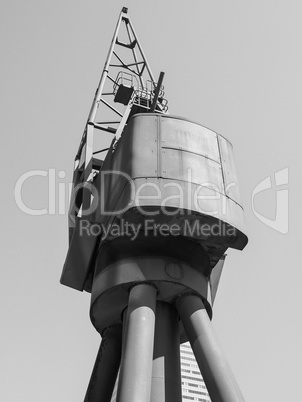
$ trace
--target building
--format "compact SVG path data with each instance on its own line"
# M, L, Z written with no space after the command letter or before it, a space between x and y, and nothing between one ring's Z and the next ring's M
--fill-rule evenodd
M207 391L205 384L201 375L195 358L189 343L185 343L180 346L181 367L182 385L182 402L210 402L211 400ZM113 392L111 402L116 402L117 386L117 382Z
M118 382L119 374L118 374L114 389L112 395L111 402L116 402L117 392L117 386Z
M180 346L181 365L182 387L182 402L211 402L208 392L202 377L193 352L189 343L185 343Z

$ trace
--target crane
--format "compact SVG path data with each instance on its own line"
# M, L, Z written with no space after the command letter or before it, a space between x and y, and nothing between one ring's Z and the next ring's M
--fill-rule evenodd
M165 97L162 71L156 83L129 16L125 6L121 11L75 159L69 215L69 246L60 282L79 291L85 290L91 293L90 317L93 326L103 337L84 402L110 402L119 369L117 402L181 402L180 344L189 341L213 402L243 402L244 398L221 350L211 325L214 303L227 248L242 250L248 242L239 192L232 145L221 135L197 123L184 118L168 114L168 103Z

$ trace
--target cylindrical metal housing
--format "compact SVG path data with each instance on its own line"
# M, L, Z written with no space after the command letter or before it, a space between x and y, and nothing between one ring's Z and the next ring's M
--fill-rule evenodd
M96 263L96 272L92 290L90 315L93 324L100 333L107 327L116 323L121 323L122 313L128 304L129 292L135 283L144 282L154 283L158 290L157 300L173 303L176 297L189 291L198 293L204 300L209 316L212 316L212 292L209 280L201 270L209 264L206 255L193 248L190 249L195 259L189 257L186 264L183 259L169 257L169 247L165 247L166 256L160 255L147 254L142 243L129 244L128 253L132 253L131 246L136 247L139 255L135 257L128 257L118 239L117 244L113 241L102 248ZM180 335L183 342L187 339L181 325ZM180 242L178 250L174 250L175 257L182 253ZM102 255L106 257L103 261ZM109 256L111 263L108 262Z
M242 249L247 241L237 178L233 155L232 144L222 136L196 123L177 117L149 113L134 115L129 122L113 153L108 153L96 182L101 198L94 215L94 221L107 224L112 218L121 219L134 224L144 224L146 219L157 223L174 224L174 232L200 241L220 244L230 247ZM195 221L199 222L198 227L194 226Z

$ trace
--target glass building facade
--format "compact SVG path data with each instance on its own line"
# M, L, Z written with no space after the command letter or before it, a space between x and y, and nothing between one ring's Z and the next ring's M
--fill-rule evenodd
M182 385L182 402L210 402L211 400L207 391L205 384L201 375L196 361L190 345L189 343L185 343L180 346L181 367ZM112 397L111 402L116 402L117 386L116 382Z
M182 387L182 402L211 402L208 392L202 377L193 352L189 343L185 343L180 346L181 365Z

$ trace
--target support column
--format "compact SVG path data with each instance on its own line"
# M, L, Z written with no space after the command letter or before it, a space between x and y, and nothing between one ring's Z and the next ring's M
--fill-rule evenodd
M155 336L153 358L152 380L151 397L151 402L182 402L181 385L180 360L179 320L178 313L172 305L164 302L157 302L156 311Z
M221 351L214 332L209 318L201 299L196 295L185 295L177 300L176 305L185 330L188 337L199 367L209 392L211 398L213 402L244 402L244 398L222 351Z
M124 335L122 356L117 398L117 402L150 402L153 351L155 319L156 299L157 289L149 283L143 283L134 286L130 291Z
M114 325L105 329L102 335L102 340L95 363L84 401L85 402L110 402L120 364L121 355L122 333L122 325Z

